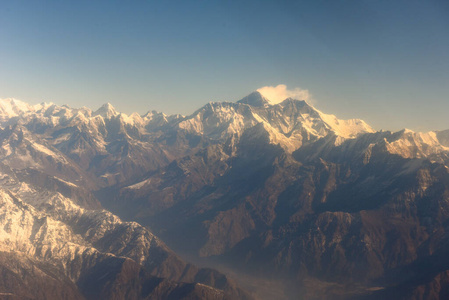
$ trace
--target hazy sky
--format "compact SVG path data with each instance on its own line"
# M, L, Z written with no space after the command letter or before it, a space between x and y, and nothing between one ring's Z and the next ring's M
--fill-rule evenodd
M119 1L34 1L0 0L0 98L13 97L33 104L44 101L77 107L86 106L94 109L106 102L112 103L118 111L143 113L154 109L168 113L189 114L209 101L236 101L255 90L267 86L287 85L287 92L303 92L318 109L342 118L362 118L375 128L395 130L406 127L418 131L449 128L449 1L362 1Z

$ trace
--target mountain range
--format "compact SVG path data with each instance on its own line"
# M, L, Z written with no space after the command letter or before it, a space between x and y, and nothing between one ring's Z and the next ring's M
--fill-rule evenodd
M444 299L449 296L449 237L449 130L420 133L404 129L398 132L376 131L360 119L342 120L318 110L305 101L288 98L275 105L259 93L255 92L236 102L210 102L189 116L171 115L151 111L143 115L118 113L110 103L95 111L46 103L31 105L15 99L0 99L0 294L13 299L185 299ZM180 257L184 257L206 267L197 267Z

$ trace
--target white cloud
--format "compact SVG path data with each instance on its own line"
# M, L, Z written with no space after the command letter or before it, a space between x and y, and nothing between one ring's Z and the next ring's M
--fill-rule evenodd
M276 86L267 86L257 89L257 91L270 101L271 104L276 104L281 102L287 98L291 98L299 100L304 100L310 103L312 99L311 95L308 90L299 88L299 87L289 90L285 84L280 84Z

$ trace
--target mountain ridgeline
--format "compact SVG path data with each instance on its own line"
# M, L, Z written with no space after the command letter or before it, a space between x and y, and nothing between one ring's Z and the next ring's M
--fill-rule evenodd
M119 113L108 103L95 111L45 103L33 106L14 99L0 99L0 268L3 274L0 283L0 294L25 299L445 299L449 293L449 130L419 133L408 130L377 132L360 119L342 120L318 110L306 102L289 98L278 104L272 104L257 91L237 102L210 102L189 116L165 114L153 111L144 115ZM235 279L211 268L201 268L184 261L176 252L203 265L214 266L234 275Z

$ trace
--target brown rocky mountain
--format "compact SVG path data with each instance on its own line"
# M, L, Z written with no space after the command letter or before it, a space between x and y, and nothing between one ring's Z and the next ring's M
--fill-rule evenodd
M66 274L50 284L68 287L55 293L66 293L70 297L134 299L197 299L244 298L249 296L224 275L210 269L200 269L181 260L161 240L180 253L200 262L231 270L262 299L365 299L444 299L448 292L449 261L445 258L448 248L446 229L449 219L449 156L448 131L417 133L407 130L396 132L376 132L361 120L341 120L321 112L305 102L291 99L273 106L257 92L236 103L223 102L207 104L189 116L168 116L152 111L143 116L118 114L111 105L105 105L95 112L85 108L77 109L45 104L25 108L12 117L2 116L0 158L4 175L14 179L2 181L1 187L41 214L45 214L67 227L77 245L91 248L108 257L83 260L82 272L69 276L66 267L52 271ZM47 277L56 259L33 255L29 263L38 264ZM280 283L280 289L271 293L263 293L267 281ZM138 222L124 222L108 212L100 211L103 206L125 220ZM7 100L2 105L15 105L15 100ZM37 285L27 283L31 292ZM45 192L42 202L35 199ZM252 278L252 286L244 278Z

